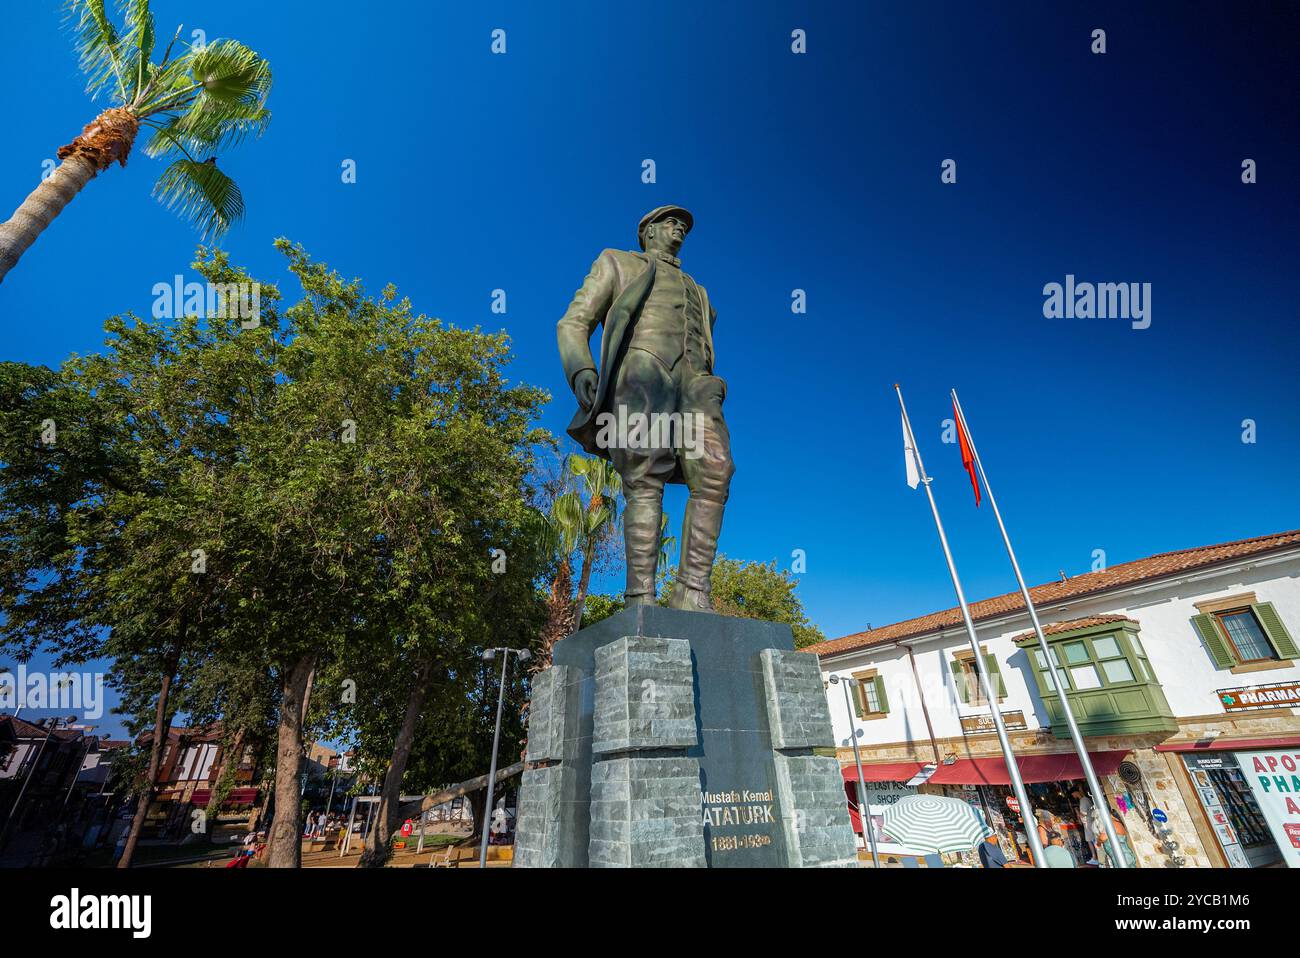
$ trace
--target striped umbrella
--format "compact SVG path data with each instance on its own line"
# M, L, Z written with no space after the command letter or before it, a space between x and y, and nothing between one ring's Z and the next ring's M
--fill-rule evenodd
M977 810L967 802L959 799L932 795L910 795L887 807L884 814L882 830L900 845L940 853L970 850L989 834L990 830Z

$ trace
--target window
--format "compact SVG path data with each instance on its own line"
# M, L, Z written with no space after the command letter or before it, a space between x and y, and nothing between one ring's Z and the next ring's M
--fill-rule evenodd
M960 676L967 690L966 700L972 705L988 705L983 688L974 665L974 658L959 660Z
M1146 661L1145 652L1136 635L1131 635L1132 657L1127 653L1118 632L1054 643L1050 648L1056 668L1067 678L1070 690L1086 691L1137 682L1154 682L1154 675ZM1030 648L1040 679L1040 688L1047 692L1056 692L1052 674L1040 649Z
M1216 617L1223 628L1236 653L1239 662L1249 662L1270 659L1277 659L1278 655L1269 643L1257 619L1249 608L1228 612L1216 613Z
M883 679L877 669L852 673L852 677L858 683L853 688L855 710L859 719L883 717L889 710Z
M862 702L861 704L865 711L872 713L881 711L879 704L879 698L874 681L860 686Z
M1088 735L1112 735L1175 731L1178 726L1138 634L1140 624L1120 616L1099 616L1054 625L1047 632L1048 645L1062 688L1058 690L1036 634L1031 631L1015 639L1016 645L1026 651L1026 663L1036 680L1047 722L1057 738L1066 738L1071 734L1064 710L1067 702L1081 731Z
M1200 613L1192 618L1192 624L1217 668L1238 671L1254 671L1287 665L1300 656L1295 643L1273 604L1255 601L1255 595L1250 593L1195 604Z
M968 650L961 650L954 653L950 665L961 701L974 706L989 706L977 672L973 653ZM981 646L981 652L984 660L983 665L998 701L1002 701L1006 696L1005 683L996 659Z

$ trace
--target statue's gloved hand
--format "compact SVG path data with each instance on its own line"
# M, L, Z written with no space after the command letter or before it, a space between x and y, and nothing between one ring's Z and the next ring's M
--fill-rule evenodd
M573 387L575 395L581 407L585 410L591 409L596 397L598 379L596 371L589 369L585 369L578 372L574 378Z

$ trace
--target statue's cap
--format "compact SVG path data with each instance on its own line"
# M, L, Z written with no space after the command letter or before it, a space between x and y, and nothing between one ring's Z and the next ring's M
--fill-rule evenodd
M675 205L664 205L656 208L647 213L641 218L638 228L638 238L641 249L645 250L645 234L647 227L653 223L672 215L684 220L688 234L693 227L693 215L683 207Z

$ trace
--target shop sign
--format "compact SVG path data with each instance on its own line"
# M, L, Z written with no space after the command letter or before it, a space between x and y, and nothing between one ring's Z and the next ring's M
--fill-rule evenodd
M867 802L873 807L873 812L878 810L878 806L887 806L897 803L901 797L917 794L917 789L900 782L882 782L864 782L864 790Z
M1020 805L1018 799L1014 796L1007 796L1006 803L1009 809L1016 814L1020 814Z
M1234 753L1286 863L1290 867L1300 867L1300 749L1289 749Z
M962 729L964 734L973 734L990 733L995 731L995 726L991 715L978 715L974 716L962 716L961 721ZM1001 712L1006 730L1023 730L1027 728L1023 711L1015 711Z
M1229 752L1211 756L1184 756L1184 761L1192 778L1197 795L1231 868L1250 868L1250 863L1231 824L1217 789L1207 773L1212 770L1231 769L1237 768L1237 761Z
M1300 681L1285 682L1217 690L1217 695L1226 712L1230 712L1285 707L1300 707Z
M1168 815L1163 809L1157 808L1152 808L1151 815L1155 822L1163 824L1168 821Z

